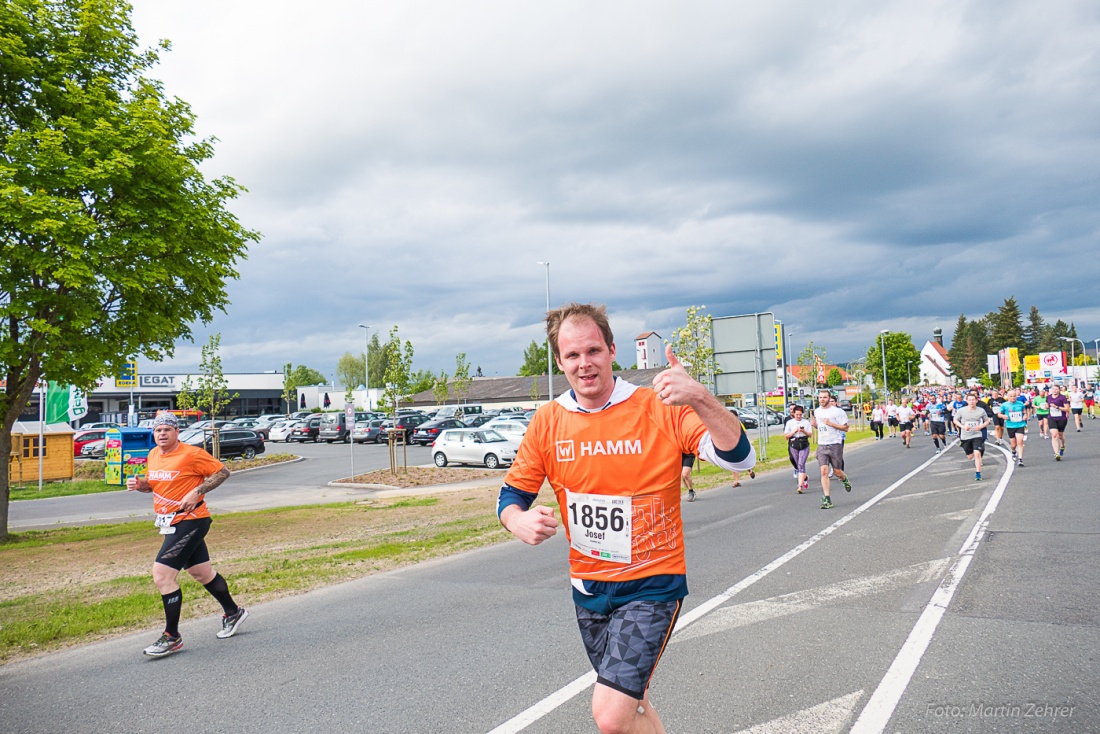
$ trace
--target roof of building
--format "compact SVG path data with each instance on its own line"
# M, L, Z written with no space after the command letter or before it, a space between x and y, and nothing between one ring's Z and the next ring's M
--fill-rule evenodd
M519 401L548 400L548 379L546 375L539 376L493 377L473 378L468 392L461 398L465 403L484 404L505 404ZM640 386L650 386L655 376L667 368L659 368L624 370L614 373L633 384ZM439 404L431 389L412 395L406 405L421 406L433 406ZM554 388L557 395L563 392L569 387L565 375L556 374ZM449 384L449 401L457 399L453 391L453 384ZM538 397L532 397L532 382L537 385Z
M799 381L807 380L813 383L815 365L788 365L789 372ZM823 367L826 377L830 374L833 369L838 369L842 377L845 381L850 379L849 373L844 369L836 365L825 364Z
M37 435L40 431L40 421L16 421L11 430L11 434ZM54 423L52 424L46 424L42 430L42 434L72 434L76 432L68 423Z
M635 337L635 340L642 340L647 338L651 336L655 336L660 337L660 335L653 331L649 331L651 332L646 332Z
M933 340L928 342L927 341L927 345L931 345L933 348L945 361L949 363L948 353L946 349L939 343Z

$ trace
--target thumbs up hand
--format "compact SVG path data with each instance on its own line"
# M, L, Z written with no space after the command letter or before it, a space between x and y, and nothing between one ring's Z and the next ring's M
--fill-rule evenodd
M692 404L693 400L697 399L697 394L700 389L705 390L702 386L689 375L670 345L666 345L666 357L670 367L655 377L653 382L654 390L665 405L671 406Z

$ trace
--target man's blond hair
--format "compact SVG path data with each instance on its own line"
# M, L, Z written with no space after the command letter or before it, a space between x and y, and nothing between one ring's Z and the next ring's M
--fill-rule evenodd
M558 338L561 326L569 318L588 319L594 322L599 329L609 349L613 347L614 339L609 323L606 308L603 304L581 304L572 302L548 312L546 318L546 329L553 355L556 359L560 357L558 342Z

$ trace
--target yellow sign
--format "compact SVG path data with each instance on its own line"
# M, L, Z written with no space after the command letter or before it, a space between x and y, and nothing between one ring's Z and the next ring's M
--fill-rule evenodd
M1014 373L1019 371L1021 365L1017 348L1009 348L1006 350L1009 364L1009 371Z
M1030 371L1038 371L1040 368L1040 360L1039 355L1026 355L1024 358L1024 362L1025 370Z

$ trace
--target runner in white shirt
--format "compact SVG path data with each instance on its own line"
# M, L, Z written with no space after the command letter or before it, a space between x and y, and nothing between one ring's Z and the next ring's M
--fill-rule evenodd
M1071 412L1074 417L1077 432L1082 431L1082 426L1083 414L1085 406L1085 391L1079 386L1070 389L1068 396L1070 403Z
M886 410L887 420L889 428L889 437L892 438L897 437L898 428L899 422L897 416L898 407L891 399L887 405Z
M904 447L911 448L910 443L913 427L913 423L915 415L915 411L910 404L910 399L907 397L903 399L903 405L897 408L897 418Z
M814 409L811 423L818 432L818 443L817 456L820 472L823 495L821 509L832 509L830 493L830 467L836 477L842 481L846 491L851 492L851 484L844 470L843 452L845 435L849 428L847 413L838 407L830 407L831 393L827 390L820 390L818 396L820 406Z

